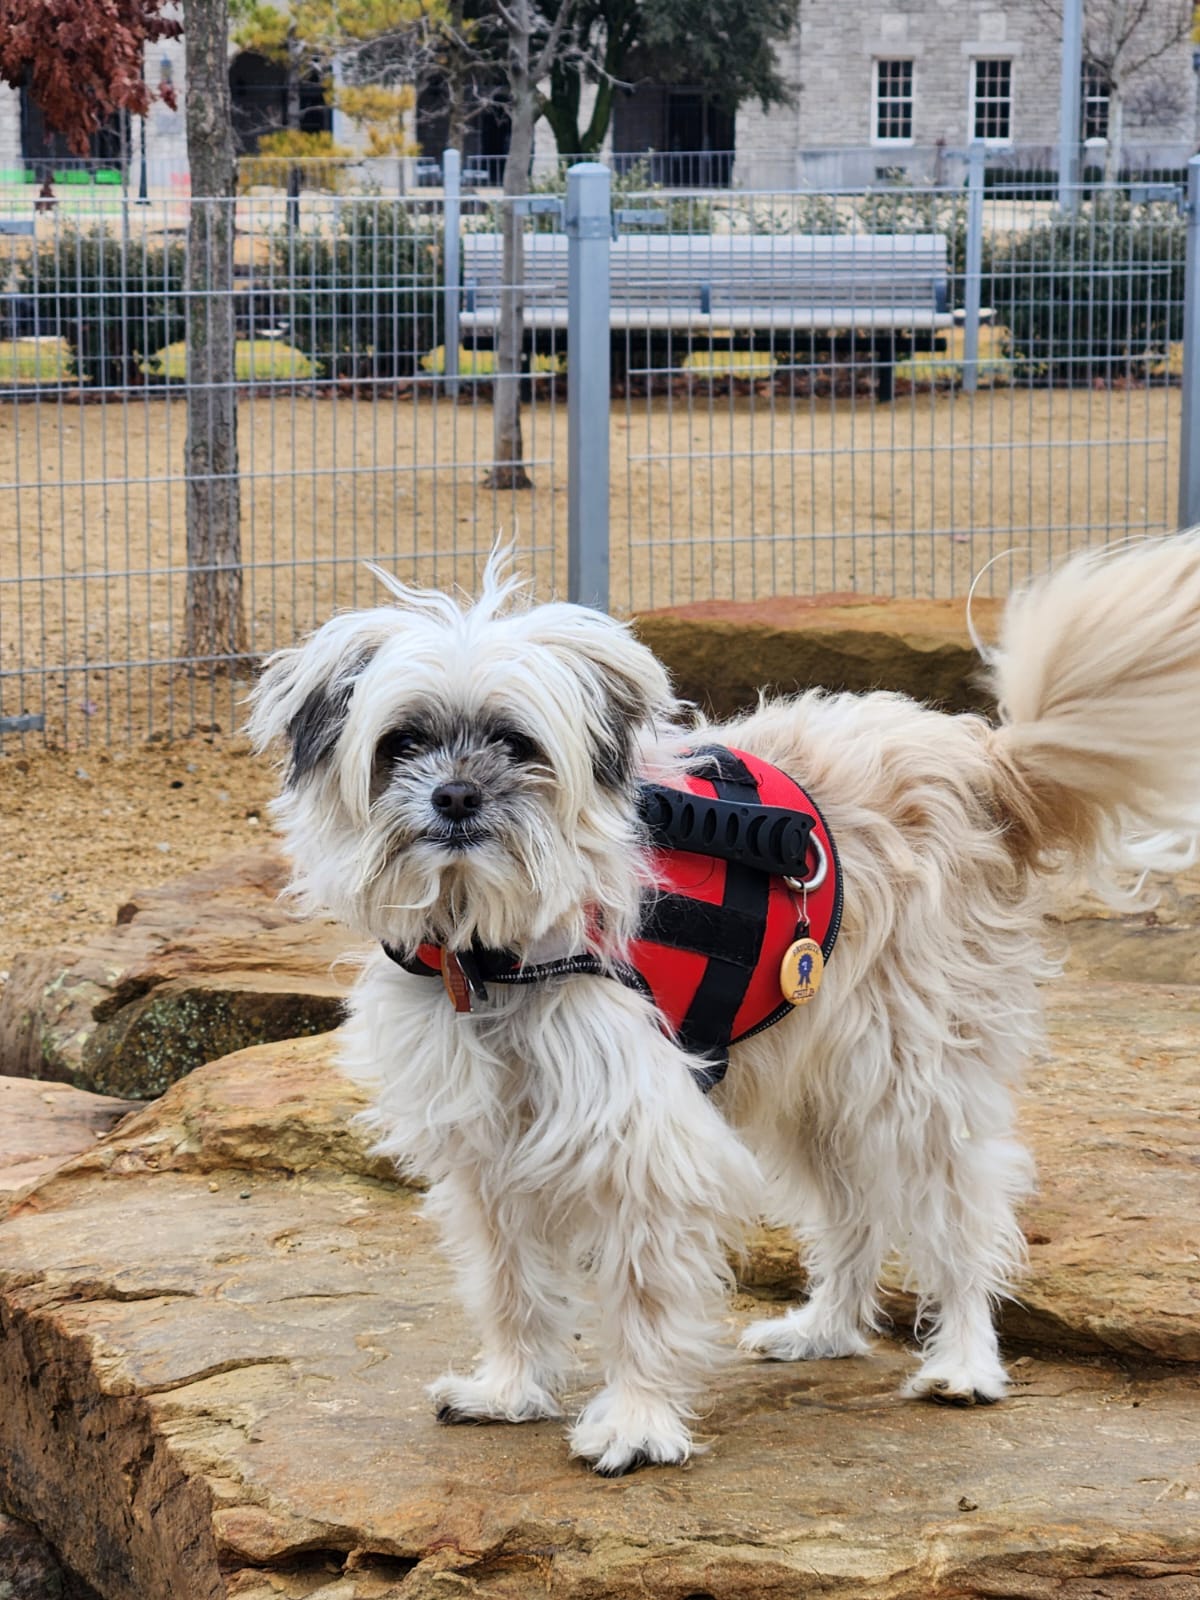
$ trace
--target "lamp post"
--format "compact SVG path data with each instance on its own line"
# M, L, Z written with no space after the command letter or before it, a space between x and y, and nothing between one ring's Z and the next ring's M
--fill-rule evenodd
M140 172L138 193L136 203L140 205L149 205L146 162L146 114L140 118Z
M138 205L149 205L148 186L148 174L146 150L146 126L148 118L148 113L140 119L140 174L137 201ZM163 89L173 84L173 65L170 57L164 54L160 59L159 66L158 86L160 95Z

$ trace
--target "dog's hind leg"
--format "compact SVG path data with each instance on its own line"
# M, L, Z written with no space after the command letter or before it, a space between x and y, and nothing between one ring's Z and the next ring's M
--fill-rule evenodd
M1015 1139L995 1137L961 1140L938 1169L931 1165L924 1190L913 1208L909 1255L919 1294L919 1331L923 1331L921 1365L904 1390L911 1396L956 1405L989 1404L1005 1396L1009 1382L1000 1357L993 1319L994 1302L1002 1295L1023 1253L1023 1240L1013 1207L1014 1198L1028 1189L1032 1162Z
M562 1416L556 1394L564 1379L573 1328L571 1306L562 1293L562 1271L544 1238L538 1214L526 1197L498 1196L493 1204L485 1203L473 1172L459 1169L433 1188L426 1207L440 1222L444 1241L458 1265L463 1296L478 1322L483 1344L482 1358L470 1377L448 1373L429 1387L441 1422L525 1422Z

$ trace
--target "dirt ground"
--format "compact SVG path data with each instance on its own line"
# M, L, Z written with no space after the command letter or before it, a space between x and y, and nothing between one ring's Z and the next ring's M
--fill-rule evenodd
M260 845L271 831L265 808L275 788L269 764L251 755L245 740L211 733L180 740L74 753L31 749L0 761L0 982L4 982L16 952L71 943L112 922L118 907L135 888L151 886L213 863L226 854Z
M781 381L717 386L681 380L670 391L614 404L612 415L612 601L617 610L639 610L695 599L845 591L926 595L965 594L971 578L997 552L1016 549L988 578L996 587L1090 539L1172 525L1179 409L1178 389L912 391L883 406L864 394L817 397L790 392ZM238 682L211 691L182 674L185 550L183 403L148 396L99 404L44 399L0 406L0 714L44 711L50 734L76 747L237 721ZM491 451L491 407L400 394L296 393L243 400L239 413L247 612L254 655L315 626L337 606L369 604L377 593L367 557L419 582L471 584L497 529L512 535L542 595L566 587L566 401L543 386L524 414L533 491L501 494L483 486Z

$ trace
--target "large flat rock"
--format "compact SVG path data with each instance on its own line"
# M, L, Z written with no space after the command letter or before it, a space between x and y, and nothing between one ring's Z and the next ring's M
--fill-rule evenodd
M134 1102L82 1092L61 1084L0 1077L0 1209L30 1186L44 1178L68 1160L95 1147L96 1140L109 1132L118 1120L134 1108Z
M242 855L159 888L136 893L118 910L114 926L79 946L18 956L0 996L0 1073L61 1081L99 1093L149 1099L194 1067L252 1044L324 1031L338 1024L349 977L339 962L353 946L346 933L330 920L299 920L281 897L288 871L280 854L270 850Z
M474 1347L416 1194L389 1179L349 1122L362 1097L330 1069L328 1036L262 1047L200 1069L24 1197L0 1227L0 1504L25 1517L105 1600L320 1594L324 1600L418 1600L447 1595L740 1600L822 1593L850 1597L1195 1600L1200 1593L1200 1474L1195 1233L1200 1187L1195 1058L1197 991L1066 983L1052 994L1053 1058L1032 1081L1025 1118L1042 1167L1042 1192L1026 1214L1033 1267L1024 1291L1015 1398L992 1410L949 1412L901 1401L895 1392L912 1359L900 1342L881 1341L873 1360L782 1367L734 1357L701 1424L713 1448L689 1467L604 1483L568 1460L559 1428L440 1429L422 1387L450 1362L466 1366ZM731 1329L763 1306L746 1294L731 1307ZM1123 1362L1058 1352L1069 1345L1124 1353ZM580 1394L598 1378L586 1344L581 1347Z

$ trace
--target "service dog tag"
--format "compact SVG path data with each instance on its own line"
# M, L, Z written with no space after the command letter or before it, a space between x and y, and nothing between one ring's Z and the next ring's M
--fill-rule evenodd
M789 947L782 960L780 971L780 986L783 997L794 1006L804 1005L816 995L822 981L824 961L820 945L810 937L798 937Z

